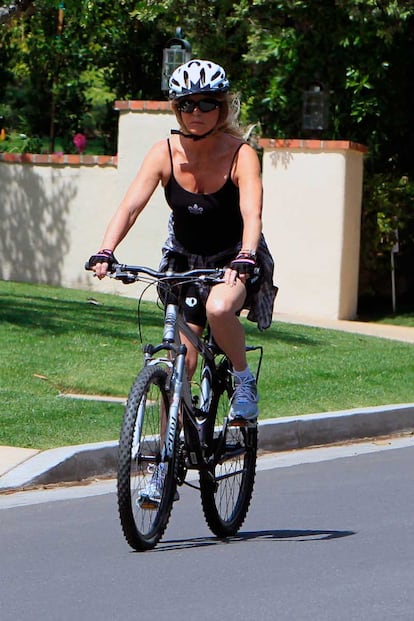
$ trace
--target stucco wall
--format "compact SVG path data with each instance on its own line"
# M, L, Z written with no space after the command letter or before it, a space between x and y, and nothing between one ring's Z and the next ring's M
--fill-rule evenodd
M107 279L99 282L83 270L84 260L99 247L106 226L151 145L158 140L165 139L176 125L168 102L115 102L119 113L118 157L0 154L0 257L0 279L45 283L134 296L135 290ZM280 286L275 312L331 318L354 318L356 310L358 278L361 194L364 149L350 142L283 141L265 139L260 142L263 148L264 232L276 262L276 283ZM116 251L121 261L158 266L166 234L169 211L160 187L130 233Z
M277 311L281 313L336 319L354 318L356 313L358 286L361 196L364 149L359 145L343 141L283 141L262 140L261 144L264 149L263 164L264 196L263 221L266 238L277 263L277 276L280 289L277 302Z
M117 172L115 166L45 165L0 163L1 211L0 256L0 278L5 279L79 287L84 280L79 272L80 263L87 248L95 247L99 240L97 221L101 225L109 217L110 207L114 203Z

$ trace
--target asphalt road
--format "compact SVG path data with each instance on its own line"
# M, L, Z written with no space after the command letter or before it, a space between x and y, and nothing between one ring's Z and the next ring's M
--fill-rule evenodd
M0 496L0 620L104 621L154 619L161 621L194 618L204 621L220 619L274 621L412 621L414 614L414 543L414 491L413 480L414 439L294 452L262 460L251 510L239 536L225 542L213 538L204 523L197 492L184 487L162 543L152 552L132 553L123 539L118 522L113 482Z

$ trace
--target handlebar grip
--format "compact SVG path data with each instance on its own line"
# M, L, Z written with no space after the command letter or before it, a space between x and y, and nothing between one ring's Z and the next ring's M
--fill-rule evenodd
M95 264L93 262L91 265L90 258L89 260L85 262L84 267L85 270L88 271L93 271L92 269ZM108 267L107 273L109 274L113 272L113 270L112 268Z

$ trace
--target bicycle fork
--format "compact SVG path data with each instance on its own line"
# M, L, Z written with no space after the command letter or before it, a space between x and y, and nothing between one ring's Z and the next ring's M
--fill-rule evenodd
M187 400L191 400L190 388L185 374L185 360L187 349L185 345L180 345L178 349L178 353L176 357L172 372L171 384L172 394L169 409L163 450L162 459L168 461L172 459L176 443L176 439L180 417L180 407L182 399Z

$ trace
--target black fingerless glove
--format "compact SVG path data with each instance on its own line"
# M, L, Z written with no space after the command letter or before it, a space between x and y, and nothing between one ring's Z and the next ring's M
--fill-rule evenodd
M231 269L235 270L239 274L248 274L249 276L253 276L255 272L257 266L256 257L255 253L248 251L240 251L236 258L232 261L230 265Z
M108 263L108 267L110 270L112 266L118 262L114 255L112 251L107 249L103 249L98 252L90 257L87 263L87 269L90 269L98 263Z

